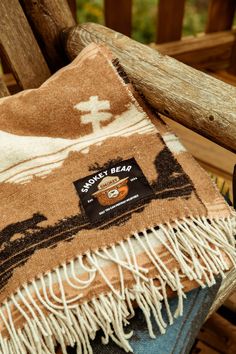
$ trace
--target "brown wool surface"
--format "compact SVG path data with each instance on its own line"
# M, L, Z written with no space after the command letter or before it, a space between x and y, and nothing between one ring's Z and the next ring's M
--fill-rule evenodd
M119 64L104 47L91 44L69 65L56 73L38 89L28 90L0 100L0 198L0 306L0 332L0 352L8 354L11 348L15 348L15 338L4 321L11 322L6 304L8 300L15 328L25 330L26 312L33 323L35 319L29 308L35 309L35 303L23 293L30 305L26 305L17 292L27 287L49 322L50 302L45 296L44 285L52 304L55 300L52 291L57 297L62 311L67 318L66 326L73 332L68 316L76 316L71 312L69 304L78 304L83 317L83 304L96 307L91 301L103 294L111 301L111 295L119 303L119 294L123 287L132 293L133 299L141 307L141 301L135 287L141 286L147 307L157 303L154 293L158 288L165 300L167 296L179 296L179 310L181 314L183 294L197 286L211 285L216 275L221 274L233 266L234 245L232 240L236 228L235 214L225 202L206 173L185 149L171 130L135 91ZM97 201L98 192L90 195L94 209L103 208L102 202L114 207L97 217L96 222L86 211L74 183L95 174L104 173L94 182L90 181L91 186L97 184L97 191L103 192L101 199ZM73 268L78 256L83 256L84 265L95 269L94 278L82 291L72 285L79 281L73 273ZM141 192L136 202L128 200L136 179ZM85 283L94 272L83 271L78 277ZM122 168L124 162L133 158L138 167ZM130 348L118 330L116 335L125 350ZM35 279L38 291L48 304L44 306L32 283ZM1 338L8 338L12 346L1 347ZM110 171L111 176L98 186L105 174ZM15 296L23 312L10 299ZM118 256L111 250L113 245L118 249ZM128 294L122 299L128 307ZM63 343L68 345L68 339L64 333ZM53 274L52 285L47 274ZM150 194L141 190L145 185ZM71 302L80 293L80 298ZM130 175L133 170L137 178ZM103 251L103 259L98 253ZM52 334L57 342L56 334Z

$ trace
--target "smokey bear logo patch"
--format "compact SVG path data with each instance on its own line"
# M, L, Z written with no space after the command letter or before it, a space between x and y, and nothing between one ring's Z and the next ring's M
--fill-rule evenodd
M126 210L141 204L154 196L154 193L141 169L134 158L131 158L120 162L106 169L99 171L92 175L87 176L74 182L74 185L78 194L85 212L90 221L94 222L102 220L103 221L124 213Z
M106 206L115 204L120 201L124 199L127 195L129 190L128 183L128 181L129 177L128 177L121 179L117 176L107 176L102 179L102 180L98 185L98 189L93 195L98 201L100 205Z

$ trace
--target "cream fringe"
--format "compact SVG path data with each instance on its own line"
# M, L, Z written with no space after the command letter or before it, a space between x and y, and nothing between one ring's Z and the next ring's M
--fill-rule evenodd
M181 222L177 221L173 224L163 225L136 233L125 241L121 241L118 245L88 253L43 275L30 283L25 285L3 303L0 309L0 318L8 333L8 339L0 334L0 354L50 354L55 353L55 347L58 342L62 349L63 354L67 354L66 347L77 345L77 354L92 354L91 342L95 337L98 330L103 330L102 344L107 344L111 338L116 344L127 352L132 352L129 342L132 332L126 333L124 328L135 313L133 306L134 300L144 314L150 336L155 339L151 318L153 317L161 333L165 333L167 325L162 314L162 309L165 308L169 324L173 324L174 319L183 314L183 300L186 296L183 289L182 278L186 277L190 280L194 280L202 287L214 285L217 273L224 277L224 272L228 270L228 265L222 255L222 249L235 267L235 243L236 219L233 214L232 218L208 220L204 217L198 218L186 218ZM87 302L78 301L82 298L81 290L91 286L98 272L110 289L109 293L100 295ZM157 270L160 286L154 285L153 279L148 278L148 270L138 265L136 256L141 252L145 252ZM180 270L175 269L171 272L153 249L156 244L163 245L167 253L171 253L179 265ZM103 271L103 265L113 263L117 265L120 279L120 290L115 289ZM176 294L178 298L178 304L174 313L171 312L167 296L167 288L171 288ZM22 328L15 328L12 312L13 307L24 317L25 323ZM135 281L135 286L131 289L125 288L124 273L125 268L131 272ZM64 287L65 282L79 293L73 298L67 299ZM34 299L32 293L36 296L39 302L48 311L49 315L45 314ZM52 288L56 282L60 288L60 297L56 296ZM81 272L86 272L89 277L85 280L79 279ZM25 306L20 306L19 301Z

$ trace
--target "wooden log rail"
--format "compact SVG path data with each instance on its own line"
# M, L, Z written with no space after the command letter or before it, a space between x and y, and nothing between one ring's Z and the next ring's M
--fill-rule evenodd
M76 24L68 3L66 0L36 0L38 1L30 0L21 0L21 3L24 10L33 30L41 45L43 53L52 72L54 72L63 66L67 64L64 52L60 42L60 33L62 29L73 26Z
M220 81L210 76L185 65L170 57L161 55L160 53L117 32L97 24L86 23L82 25L73 27L63 32L63 38L66 51L70 59L74 59L81 50L87 45L92 42L104 44L110 48L114 55L118 57L125 70L137 88L142 91L149 103L160 112L205 137L236 153L236 88Z

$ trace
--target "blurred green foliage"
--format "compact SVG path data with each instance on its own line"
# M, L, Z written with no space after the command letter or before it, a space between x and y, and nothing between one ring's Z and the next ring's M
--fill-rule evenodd
M87 22L94 22L102 24L104 24L103 7L103 0L76 0L77 2L77 16L78 20L80 23Z
M144 43L149 43L155 41L156 31L157 8L158 0L133 0L132 13L132 37L137 40ZM203 32L205 27L207 14L208 0L186 0L184 21L183 26L183 35L194 35L199 32ZM77 14L79 22L94 22L104 24L103 7L103 0L77 0Z

